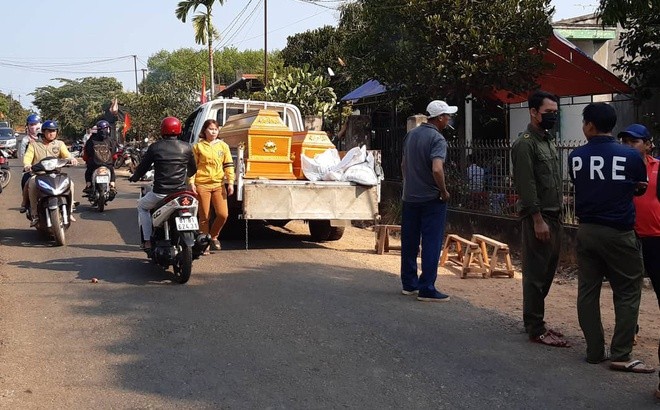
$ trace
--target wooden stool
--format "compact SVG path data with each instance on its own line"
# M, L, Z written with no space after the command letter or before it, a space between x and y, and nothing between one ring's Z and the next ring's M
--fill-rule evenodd
M474 234L471 239L474 242L480 246L483 257L484 264L488 269L488 278L497 275L505 275L510 278L514 278L514 272L511 261L508 244L506 244L480 234ZM492 246L493 250L489 260L487 246ZM499 258L502 255L504 258L502 262ZM504 264L504 267L497 266L501 263Z
M488 270L484 263L483 258L482 251L478 244L455 234L449 234L444 243L440 262L440 266L444 266L447 261L453 262L462 267L461 279L466 278L468 273L480 273L484 279L488 274ZM450 256L450 248L454 247L455 253ZM464 251L462 246L465 246ZM471 265L476 264L476 266Z
M390 233L395 232L401 232L401 225L375 225L374 229L376 240L375 249L377 254L382 254L392 249L396 249L400 250L402 248L399 246L389 246L389 237Z

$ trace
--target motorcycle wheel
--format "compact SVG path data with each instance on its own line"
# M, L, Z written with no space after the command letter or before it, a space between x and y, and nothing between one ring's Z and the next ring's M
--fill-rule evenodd
M50 209L49 212L52 225L52 233L55 239L57 245L62 246L66 246L66 239L64 226L62 222L60 211L59 209Z
M174 269L176 275L176 279L179 284L185 284L189 279L191 275L192 267L192 247L183 245L182 250L177 256L178 262Z
M97 208L99 212L103 212L105 207L105 204L104 197L101 195L100 194L97 200Z
M10 181L11 177L11 173L8 169L4 169L0 171L0 185L3 189L6 188Z
M115 160L114 164L114 168L115 170L121 168L124 164L124 160L122 156L120 156Z

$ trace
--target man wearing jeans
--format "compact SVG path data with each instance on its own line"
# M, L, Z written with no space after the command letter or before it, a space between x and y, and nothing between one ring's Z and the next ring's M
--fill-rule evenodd
M436 290L435 284L439 259L443 240L447 206L449 195L445 184L444 167L447 151L447 142L440 132L447 126L452 116L459 109L455 106L449 106L445 101L435 100L427 105L428 122L410 131L404 139L402 164L403 184L402 239L401 268L402 294L407 295L417 294L417 300L432 302L448 301L451 297ZM417 257L421 240L422 273L418 276Z

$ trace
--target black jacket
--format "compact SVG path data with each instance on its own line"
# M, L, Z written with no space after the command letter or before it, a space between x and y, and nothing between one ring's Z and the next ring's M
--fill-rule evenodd
M88 168L96 169L100 166L112 167L114 163L113 156L117 151L116 146L112 140L109 137L103 138L94 133L86 143L84 147L86 162Z
M197 170L195 159L190 144L179 140L174 137L165 137L149 146L143 158L132 176L130 180L134 182L138 181L150 168L153 163L154 167L154 174L153 192L161 194L169 194L186 189L187 183L187 179L195 174Z

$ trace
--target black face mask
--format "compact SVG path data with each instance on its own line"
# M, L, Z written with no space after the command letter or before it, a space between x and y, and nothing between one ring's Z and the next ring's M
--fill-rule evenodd
M101 138L104 138L109 136L110 134L110 130L107 128L102 128L97 131L97 135Z
M557 113L552 112L548 112L546 113L542 113L542 119L539 125L541 129L548 130L553 129L557 121L558 117Z

